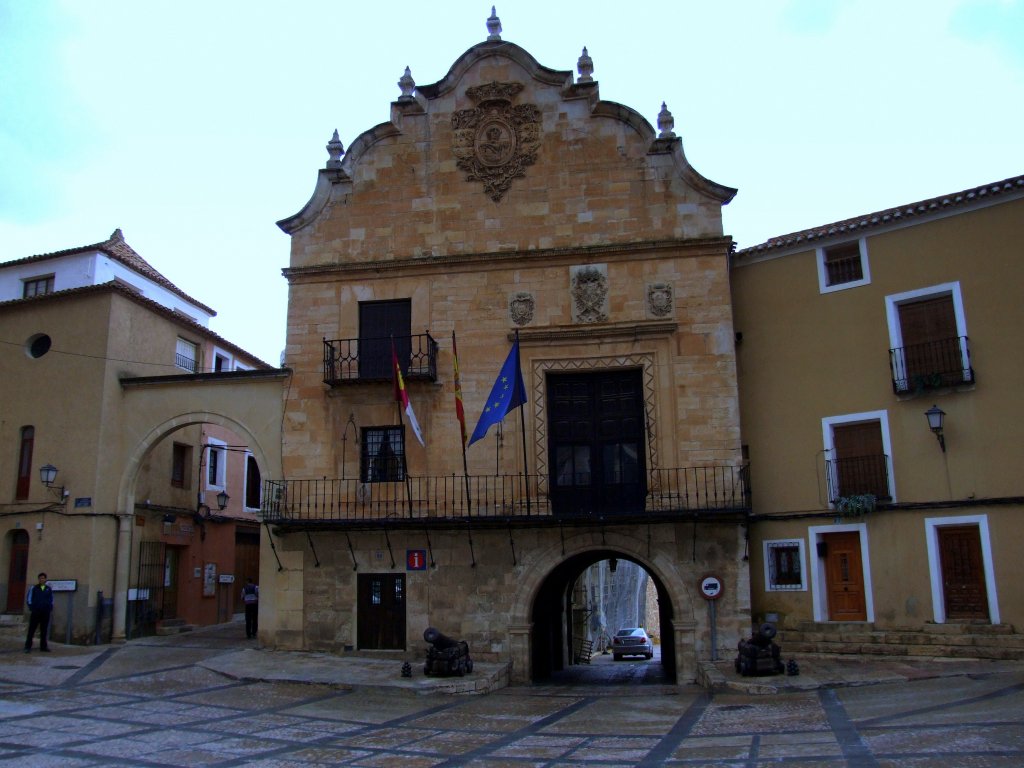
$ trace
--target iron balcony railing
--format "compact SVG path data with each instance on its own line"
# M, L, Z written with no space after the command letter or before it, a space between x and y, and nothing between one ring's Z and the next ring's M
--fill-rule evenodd
M890 349L890 364L894 391L899 395L918 391L956 386L976 382L970 359L968 337L964 336Z
M378 381L390 381L393 377L392 349L394 349L405 379L437 381L437 343L428 333L409 336L323 340L324 383L333 386Z
M175 361L176 367L192 373L197 372L197 363L196 358L179 353L175 353Z
M829 502L834 503L842 497L871 494L879 501L891 501L889 478L889 457L883 454L866 456L826 460Z
M709 466L649 471L641 505L598 505L582 510L578 504L563 507L549 493L549 477L536 475L452 476L412 477L393 482L363 482L357 479L267 480L264 485L262 519L273 524L336 523L359 524L414 520L419 524L482 520L502 521L523 518L563 518L666 517L681 513L749 511L751 501L748 466Z

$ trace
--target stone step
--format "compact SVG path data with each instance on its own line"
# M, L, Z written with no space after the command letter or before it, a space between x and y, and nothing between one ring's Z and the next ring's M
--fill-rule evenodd
M15 613L13 614L0 614L0 636L7 637L19 636L24 636L27 630L27 622L24 613Z
M807 631L827 633L843 633L855 631L923 632L940 635L1016 635L1014 625L1006 624L974 623L952 623L940 624L926 622L919 625L899 626L881 630L876 629L874 624L866 622L826 622L802 621L796 625L796 631Z
M801 653L843 654L877 656L914 656L956 658L977 658L1011 660L1024 660L1024 635L1017 634L1007 625L995 625L995 631L988 631L993 625L949 625L947 631L935 632L932 627L948 625L925 625L917 629L908 628L880 630L868 623L839 623L831 624L802 622L797 629L782 630L775 639L785 654Z
M156 622L155 633L158 636L164 636L190 632L194 630L196 626L188 624L182 619L167 619Z

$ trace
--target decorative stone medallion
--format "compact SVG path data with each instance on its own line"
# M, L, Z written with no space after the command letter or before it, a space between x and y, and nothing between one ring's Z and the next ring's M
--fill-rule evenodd
M540 142L541 112L534 104L512 105L512 99L524 88L520 82L494 82L468 88L465 94L479 105L475 108L455 111L452 116L453 150L459 168L467 172L466 180L483 182L485 192L494 202L499 202L515 178L525 177L525 168L535 162Z
M523 326L528 324L533 320L535 308L535 299L532 293L526 292L517 292L510 297L509 302L509 314L512 321L516 326Z
M655 317L664 317L672 313L673 307L673 292L672 285L667 283L652 283L647 285L647 304L648 312Z
M573 321L579 323L589 323L602 322L608 320L608 288L607 265L603 264L570 267L570 290L572 299Z

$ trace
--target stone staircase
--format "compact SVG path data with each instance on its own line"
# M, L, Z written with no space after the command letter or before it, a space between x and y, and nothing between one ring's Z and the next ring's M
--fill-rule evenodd
M155 628L155 634L158 636L165 636L189 632L194 630L194 625L186 624L185 620L176 618L174 619L166 619L158 621Z
M792 628L781 629L775 639L785 657L801 653L876 656L957 658L966 659L1024 660L1024 635L1017 633L1011 624L936 624L928 623L915 627L876 629L872 623L849 622L821 623L805 621Z

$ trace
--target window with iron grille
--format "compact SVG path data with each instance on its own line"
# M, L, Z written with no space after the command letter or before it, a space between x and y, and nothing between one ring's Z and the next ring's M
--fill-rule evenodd
M371 427L362 429L360 472L361 482L392 482L405 480L404 430L403 426L389 426L387 427Z
M863 285L870 282L866 253L866 245L863 239L817 248L819 280L819 288L822 293Z
M764 542L765 580L767 591L801 591L806 589L806 584L804 580L804 549L802 540L777 540Z
M54 274L50 275L30 278L23 281L23 298L29 298L35 296L48 294L54 292Z

